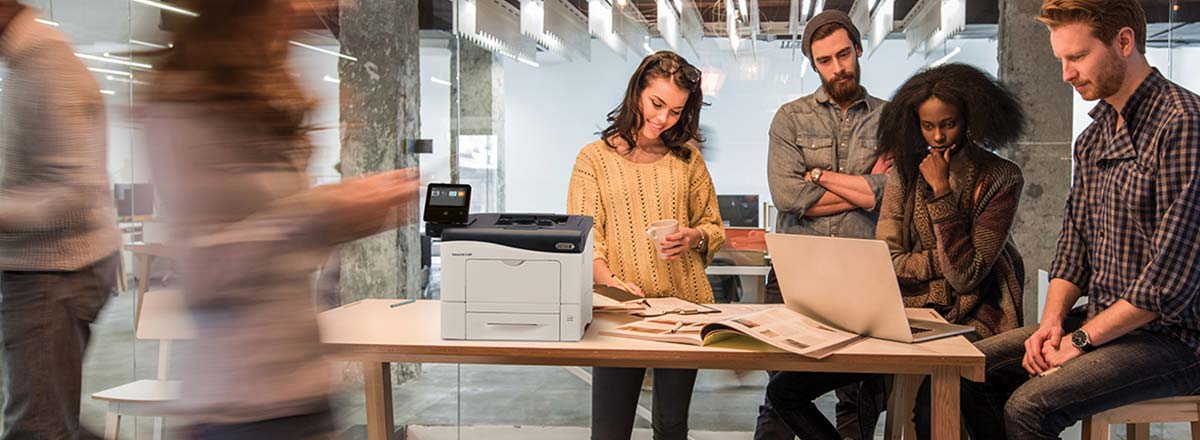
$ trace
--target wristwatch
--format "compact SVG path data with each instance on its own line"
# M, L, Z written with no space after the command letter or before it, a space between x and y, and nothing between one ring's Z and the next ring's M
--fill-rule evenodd
M707 235L702 231L700 231L700 239L696 247L693 248L693 250L699 253L704 254L707 249Z
M1074 346L1083 352L1088 352L1095 348L1091 341L1090 337L1086 331L1082 329L1078 329L1071 334L1071 341Z
M810 171L810 181L813 183L819 183L823 170L819 168L815 168Z

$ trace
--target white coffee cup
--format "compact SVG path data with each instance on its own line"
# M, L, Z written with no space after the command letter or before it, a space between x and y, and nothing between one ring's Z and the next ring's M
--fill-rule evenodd
M660 258L667 259L663 251L661 244L666 238L666 237L679 231L680 227L678 221L673 219L663 220L650 223L645 232L647 237L652 240Z

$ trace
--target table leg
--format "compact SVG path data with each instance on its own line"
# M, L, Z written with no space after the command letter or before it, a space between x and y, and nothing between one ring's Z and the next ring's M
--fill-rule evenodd
M933 439L938 440L960 439L961 430L960 425L960 372L957 368L947 367L938 367L931 376L932 388L932 411Z
M363 362L363 368L366 403L367 431L369 440L389 440L393 434L394 429L392 393L390 362Z
M138 280L137 291L135 297L135 331L140 323L140 316L144 295L148 291L152 260L155 258L149 255L138 255Z
M891 393L888 404L884 439L890 440L902 440L909 424L912 419L915 400L925 376L921 375L895 375Z

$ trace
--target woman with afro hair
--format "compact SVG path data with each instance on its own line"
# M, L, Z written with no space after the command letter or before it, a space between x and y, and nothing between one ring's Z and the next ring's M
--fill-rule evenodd
M976 341L1023 326L1022 302L1025 277L1023 261L1011 234L1024 182L1019 166L995 154L1017 140L1027 123L1021 104L1008 89L984 72L965 64L949 64L923 71L906 82L882 111L879 129L880 154L894 158L894 165L885 188L876 237L888 244L906 307L934 308L949 322L975 327L975 333L967 337ZM918 437L928 438L928 386L927 380L917 397Z

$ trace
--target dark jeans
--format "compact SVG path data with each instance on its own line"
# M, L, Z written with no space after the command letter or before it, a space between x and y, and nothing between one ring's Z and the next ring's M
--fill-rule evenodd
M1136 331L1105 344L1062 365L1060 369L1046 376L1031 378L1022 366L1025 340L1036 331L1036 326L1029 326L980 341L976 345L986 356L986 380L983 384L963 380L961 400L966 426L975 439L1055 439L1068 427L1090 415L1136 402L1163 397L1198 394L1200 390L1200 357L1180 341L1165 335ZM1063 325L1068 332L1079 327L1080 321L1071 319Z
M837 423L837 430L843 439L857 440L873 438L875 426L882 411L886 407L883 403L885 395L882 388L882 379L875 379L879 382L868 383L865 390L855 381L835 390L838 401L835 407L835 415ZM764 402L759 408L754 436L754 440L792 440L796 435L776 413L769 398L764 398ZM783 302L782 296L774 270L768 273L764 295L764 303L777 304ZM773 381L778 372L768 372ZM835 389L829 388L825 392Z
M778 372L773 375L767 388L767 400L774 414L791 432L805 440L816 439L873 439L879 415L884 406L886 393L883 375L839 373ZM846 408L837 408L837 427L830 423L812 401L834 389L852 391L853 394L844 396L839 392L839 401L849 401L857 403L848 414ZM755 439L771 437L760 437L756 429Z
M592 440L629 440L633 429L637 405L645 372L645 368L626 368L594 367L593 372L592 395ZM688 433L688 414L697 370L670 369L654 368L653 373L652 429L654 440L686 440Z
M188 437L192 440L247 440L270 439L323 440L334 438L335 431L332 411L328 408L309 414L299 415L249 423L213 425L199 425L190 427Z
M0 326L3 332L3 355L5 378L5 400L3 408L3 432L0 439L69 439L98 437L81 429L79 422L83 360L90 337L90 326L112 293L116 282L118 256L114 254L82 269L66 272L0 271Z

